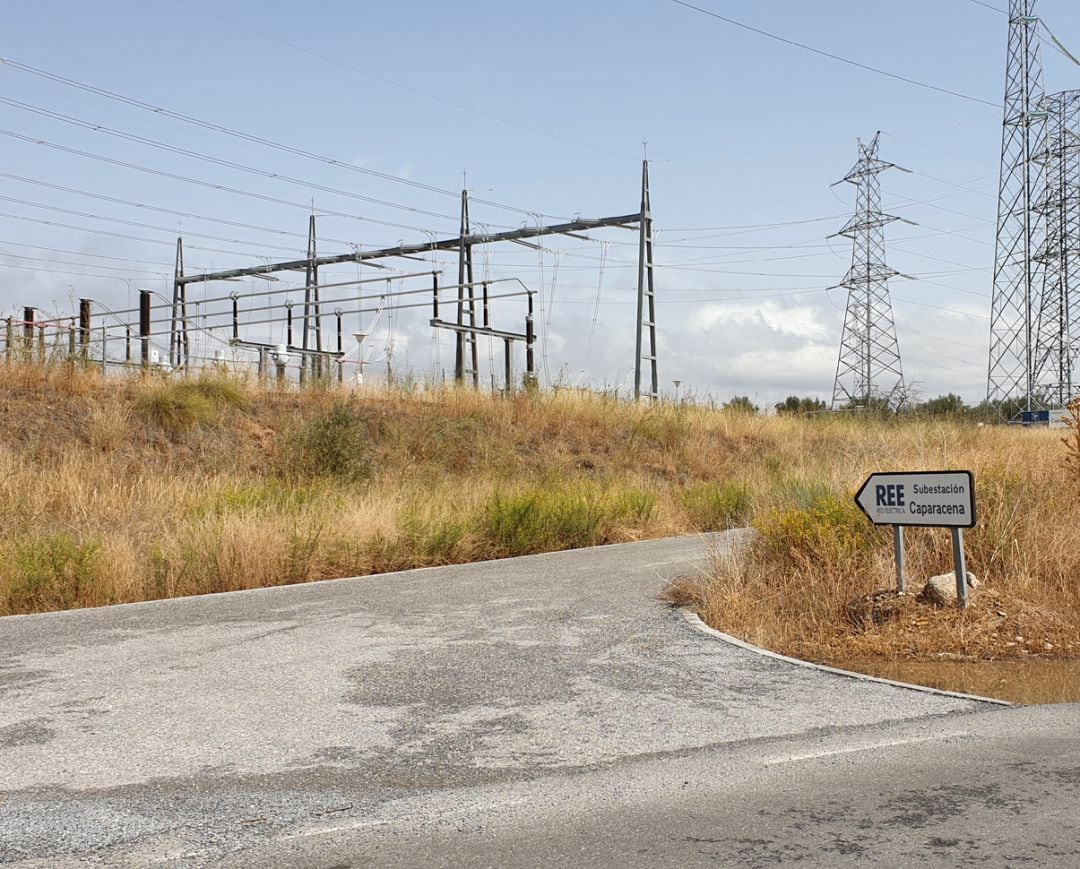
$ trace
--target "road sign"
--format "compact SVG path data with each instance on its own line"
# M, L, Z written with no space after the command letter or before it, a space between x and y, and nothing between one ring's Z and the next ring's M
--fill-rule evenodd
M871 474L856 494L855 501L874 525L970 528L976 524L973 474L968 471L921 471L917 472L877 473Z

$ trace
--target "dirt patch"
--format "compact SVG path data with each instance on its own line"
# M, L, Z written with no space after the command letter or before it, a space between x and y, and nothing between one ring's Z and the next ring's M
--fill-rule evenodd
M868 659L831 659L820 663L874 676L945 690L962 692L1023 704L1080 703L1080 659L1060 659L1032 658L1027 660L963 661L919 661Z

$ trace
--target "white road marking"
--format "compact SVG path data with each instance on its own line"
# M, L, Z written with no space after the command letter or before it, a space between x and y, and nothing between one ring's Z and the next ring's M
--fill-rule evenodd
M814 759L860 752L943 740L965 736L965 733L947 733L911 738L869 743L861 745L849 746L781 756L764 761L766 766Z

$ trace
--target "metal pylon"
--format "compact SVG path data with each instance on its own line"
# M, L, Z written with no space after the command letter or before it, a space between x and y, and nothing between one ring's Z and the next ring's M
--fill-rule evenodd
M895 409L907 399L888 285L889 278L900 274L885 264L884 227L900 218L882 213L879 173L896 165L881 160L878 156L879 132L867 145L858 140L859 160L842 181L857 187L856 212L837 235L852 239L852 265L839 285L848 290L844 325L833 392L832 409L877 407Z
M187 326L186 284L181 280L184 276L184 258L182 237L178 237L176 249L170 331L170 364L176 368L185 366L189 357L189 338Z
M472 245L466 242L470 229L469 207L467 190L462 189L461 202L460 241L459 247L457 325L476 327L476 312L473 271ZM460 330L456 336L455 365L455 382L462 383L468 374L475 389L479 387L478 356L475 330Z
M659 396L658 384L653 252L653 235L648 165L648 160L643 161L641 200L637 297L636 351L635 366L634 395L636 401L643 395L655 401ZM642 388L643 362L648 362L651 375L647 389ZM645 347L645 335L649 343Z
M323 350L319 280L317 251L316 217L312 213L309 217L309 228L307 250L307 262L305 270L305 288L301 347L305 350L310 349L310 333L314 328L315 349L319 351ZM301 362L301 380L304 380L304 370L310 366L315 377L321 376L322 357L317 355L312 358L305 354Z
M1005 94L987 390L987 401L1001 405L1006 416L1021 408L1029 410L1042 406L1045 400L1038 387L1036 349L1041 298L1042 269L1037 253L1045 247L1045 223L1035 206L1045 184L1045 162L1033 158L1045 151L1045 112L1037 107L1043 98L1041 63L1034 11L1036 0L1010 0Z
M1039 159L1045 171L1045 189L1036 206L1039 215L1045 222L1045 243L1035 254L1042 271L1042 289L1035 331L1034 371L1035 395L1052 405L1063 407L1078 395L1080 374L1076 369L1080 357L1080 91L1072 90L1046 97L1040 107L1047 113L1046 147Z

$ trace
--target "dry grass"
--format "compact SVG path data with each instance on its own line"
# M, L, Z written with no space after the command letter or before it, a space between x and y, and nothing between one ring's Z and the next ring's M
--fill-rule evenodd
M1023 651L1080 653L1080 497L1062 472L1067 451L1056 433L942 422L753 416L690 406L636 406L602 396L562 392L499 398L458 390L273 391L238 381L110 379L74 366L4 366L0 386L0 614L97 605L331 578L753 524L760 533L747 558L672 589L675 600L696 602L709 623L755 642L806 657L926 655L1022 655ZM870 470L968 467L976 473L980 521L967 538L970 568L988 583L966 615L905 603L901 619L857 631L843 617L848 600L892 584L889 534L871 529L851 503L851 494ZM946 533L909 533L911 581L951 569ZM169 414L193 395L199 412L178 422Z
M1032 656L1080 657L1080 495L1064 469L1068 453L1056 431L1010 427L980 427L962 422L825 420L815 421L779 418L754 423L775 436L775 451L761 464L745 470L756 503L752 523L758 534L743 558L716 560L706 575L681 579L666 592L670 601L695 606L710 625L758 644L795 656L829 662L900 658L971 660ZM917 602L916 594L927 577L952 570L950 535L940 528L907 530L909 594L900 599L895 616L880 624L852 622L847 605L866 594L895 586L891 531L872 528L853 503L852 494L871 470L971 469L976 477L978 526L965 534L968 568L984 582L966 612L933 608Z
M74 366L4 366L0 389L0 614L78 607L247 588L653 537L732 525L745 514L747 495L723 469L719 454L744 448L724 439L711 457L700 454L720 420L699 412L636 408L600 397L543 394L506 400L464 391L273 391L240 381L163 379L157 376L102 380L97 372Z

